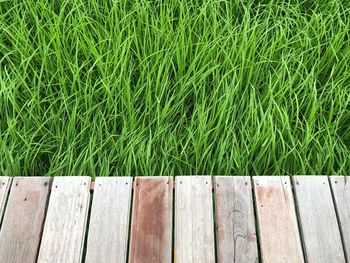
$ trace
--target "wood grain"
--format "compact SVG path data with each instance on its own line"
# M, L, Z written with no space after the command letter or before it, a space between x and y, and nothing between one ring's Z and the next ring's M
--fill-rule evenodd
M3 213L4 211L7 198L9 189L11 184L11 178L9 177L4 176L0 176L0 224L1 224Z
M203 263L215 262L214 233L212 189L212 178L209 176L178 176L176 179L175 201L175 259L177 263L192 263L199 262Z
M172 223L173 177L137 177L135 181L135 186L133 203L131 232L130 251L130 262L135 263L159 262L170 263L172 258L171 254L172 250Z
M344 251L348 263L350 260L350 178L346 176L331 176L330 179L332 189L336 208L338 215L339 221L339 225L343 239Z
M295 188L296 197L299 214L306 257L307 261L311 263L327 263L332 262L336 263L345 261L341 238L334 207L330 188L327 176L294 176L293 181Z
M129 218L131 202L132 184L132 177L97 177L95 183L92 206L90 220L87 247L86 263L103 263L116 262L125 263L127 256L127 248L129 225Z
M71 177L55 177L53 183L47 214L39 253L38 262L48 262L53 263L57 262L66 263L77 263L81 261L83 248L86 222L89 204L89 197L90 177L77 176Z
M0 234L0 262L10 262L14 263L31 262L35 262L37 254L47 202L49 193L51 178L47 177L16 177L13 181L3 222Z
M249 176L216 176L214 185L215 189L216 210L217 238L218 262L226 263L230 262L239 263L251 263L258 262L257 241L256 237L254 211L252 195L251 180Z
M287 176L253 176L254 185L254 189L256 200L257 214L259 226L259 232L261 255L264 262L288 262L293 263L304 262L301 242L298 227L298 225L293 196L291 188L290 178Z

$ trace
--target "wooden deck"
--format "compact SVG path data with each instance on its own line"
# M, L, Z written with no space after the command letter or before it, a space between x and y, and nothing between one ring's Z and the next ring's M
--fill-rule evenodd
M76 263L80 262L99 263L122 262L148 263L159 262L201 263L210 262L257 262L296 263L300 262L337 263L350 261L350 177L304 176L258 176L254 177L230 176L215 176L139 177L98 177L94 183L89 177L49 177L0 177L0 263L47 262Z

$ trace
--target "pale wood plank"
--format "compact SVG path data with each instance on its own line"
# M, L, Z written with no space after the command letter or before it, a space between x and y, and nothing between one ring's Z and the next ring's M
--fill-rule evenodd
M89 197L90 177L80 176L74 176L72 177L55 177L53 182L51 195L50 197L47 215L46 219L39 253L38 262L48 262L53 263L57 262L68 263L77 263L81 261L84 241L85 227L89 204Z
M251 263L258 262L258 258L254 212L254 206L252 196L251 180L249 176L216 176L215 179L216 217L217 227L217 240L218 262L226 263L230 262L241 263Z
M289 262L291 263L304 262L303 254L294 202L291 186L290 178L287 176L253 176L254 186L254 190L256 199L257 215L259 227L259 232L261 255L264 262Z
M105 263L116 262L125 263L127 256L127 248L129 224L129 218L131 201L132 185L132 177L97 177L95 183L91 212L88 237L86 260L87 263Z
M35 262L37 254L47 202L50 188L51 178L47 177L16 177L13 181L2 226L0 233L0 262L22 263L23 262Z
M4 211L7 198L9 189L11 184L11 178L6 176L1 176L0 179L0 224L1 224L3 213Z
M176 176L175 223L175 259L177 263L192 263L199 262L203 263L215 262L214 237L213 207L212 194L212 178L209 176Z
M340 234L330 188L327 176L294 176L293 181L295 188L296 198L301 226L303 241L305 249L306 258L308 262L327 263L332 262L336 263L345 261Z
M173 192L173 177L137 177L135 181L135 186L133 203L131 232L130 251L130 258L129 262L135 263L142 262L171 262L172 258L172 214Z
M329 176L330 180L334 198L339 220L339 224L343 239L344 250L346 258L349 263L350 259L350 178L346 176Z

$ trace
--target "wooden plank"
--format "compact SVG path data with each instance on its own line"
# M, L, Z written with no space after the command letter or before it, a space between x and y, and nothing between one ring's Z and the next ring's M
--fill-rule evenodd
M215 181L216 219L217 225L217 239L218 261L224 263L232 262L247 263L258 262L258 257L256 235L255 227L254 210L252 195L251 180L249 176L216 176Z
M37 255L41 232L50 188L51 178L47 177L16 177L13 181L3 222L0 234L0 262L10 262L14 263L29 262L35 262Z
M53 263L58 262L77 263L81 261L84 240L86 220L88 212L89 202L89 197L90 177L80 176L74 176L72 177L55 177L53 183L42 239L41 245L39 253L38 262L48 262Z
M340 233L338 225L330 188L327 176L294 176L293 181L295 188L296 198L299 215L306 258L309 263L315 262L320 263L325 262L345 262L345 260Z
M11 178L6 176L1 176L0 179L0 224L1 224L3 213L4 211L7 198L9 189L11 184Z
M343 243L345 255L348 263L350 260L350 178L346 176L331 176L330 179L332 189L335 203L336 210L338 215L339 225L343 239Z
M183 262L190 263L199 262L203 263L215 262L214 237L213 207L212 194L212 180L210 176L176 176L175 227L175 258L177 263L181 263Z
M293 263L300 262L304 262L301 242L299 232L298 225L290 179L288 176L258 176L253 177L254 185L254 190L256 199L257 215L259 226L259 232L261 255L264 262L289 262Z
M131 201L132 185L132 177L96 177L90 220L87 248L86 263L92 263L97 262L101 263L118 262L122 263L126 262L127 254L127 248L129 224L129 218Z
M172 256L172 215L173 177L137 177L135 181L135 186L133 204L130 249L130 258L129 262L171 262Z

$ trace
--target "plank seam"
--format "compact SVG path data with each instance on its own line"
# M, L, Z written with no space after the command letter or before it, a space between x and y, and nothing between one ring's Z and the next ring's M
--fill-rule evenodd
M342 246L345 257L346 262L348 262L348 255L346 249L344 236L342 227L341 223L338 209L335 197L333 188L332 183L329 176L327 177L331 193L333 205L335 210L336 218L338 223L338 227L339 229Z
M5 214L5 213L7 206L8 200L12 185L13 181L13 178L9 178L9 182L5 191L7 191L6 196L4 201L2 215L1 212L1 203L0 206L0 230L2 225L2 224Z
M219 246L218 239L218 235L217 231L218 229L217 214L215 192L216 192L215 189L216 181L214 176L211 177L212 183L212 199L213 213L212 217L213 217L214 241L214 252L215 262L219 262L218 251L218 244Z
M130 256L131 240L131 236L132 218L133 211L134 193L135 193L134 186L136 177L132 177L131 188L130 206L129 209L128 227L127 241L126 254L126 262L129 262Z
M35 259L35 262L37 262L39 254L39 253L41 246L43 232L45 225L46 219L48 207L51 194L52 187L53 183L53 179L51 179L49 183L50 185L49 184L48 194L45 206L43 222L40 234L39 240L38 247Z
M289 175L290 179L291 189L293 197L296 216L297 220L297 224L299 233L299 238L301 242L301 245L303 254L304 262L307 262L306 247L303 236L303 232L300 215L299 210L298 202L297 201L295 189L294 184L294 177L290 176Z
M85 224L85 229L83 235L82 251L82 255L81 258L82 262L85 262L86 260L87 249L87 245L89 230L90 225L91 213L92 207L93 193L90 193L89 197L88 207L86 215ZM90 186L91 188L91 184L90 182Z
M173 181L172 198L172 237L171 254L171 263L175 263L176 262L175 247L175 186L175 176L172 176Z
M253 176L250 177L251 183L252 198L253 204L253 210L255 221L255 226L256 232L255 230L256 236L257 246L258 262L263 262L263 258L261 246L260 241L260 234L259 221L257 208L258 204L256 199L257 199L255 194L254 187L255 187L254 184Z

